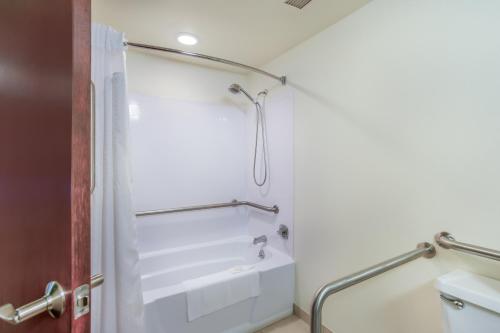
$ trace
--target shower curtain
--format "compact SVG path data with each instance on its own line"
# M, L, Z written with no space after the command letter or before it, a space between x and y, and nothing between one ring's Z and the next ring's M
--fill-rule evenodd
M129 116L127 98L123 34L103 25L92 23L92 79L95 89L95 187L92 194L91 231L92 274L103 273L105 281L103 286L92 291L92 333L143 333L143 302L140 282L139 261L135 223L135 216L132 207L130 167L128 148L128 138Z

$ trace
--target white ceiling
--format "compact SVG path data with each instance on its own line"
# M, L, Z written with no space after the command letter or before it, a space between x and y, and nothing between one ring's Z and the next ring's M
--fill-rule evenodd
M371 0L312 0L304 9L300 10L284 4L284 0L92 0L92 20L110 25L116 29L125 32L129 41L146 43L182 49L224 58L255 66L264 64L346 16ZM189 32L199 37L199 43L194 46L185 46L178 43L175 38L179 32Z

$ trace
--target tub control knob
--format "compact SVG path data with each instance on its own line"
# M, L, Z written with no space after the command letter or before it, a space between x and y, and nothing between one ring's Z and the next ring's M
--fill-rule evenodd
M279 227L278 232L277 230L278 235L279 235L284 239L288 239L289 235L289 231L287 226L282 224Z

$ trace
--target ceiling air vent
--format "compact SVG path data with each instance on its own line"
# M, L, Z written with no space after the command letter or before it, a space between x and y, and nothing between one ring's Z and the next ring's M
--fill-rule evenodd
M286 3L285 4L295 7L299 9L303 9L311 0L288 0L284 2Z

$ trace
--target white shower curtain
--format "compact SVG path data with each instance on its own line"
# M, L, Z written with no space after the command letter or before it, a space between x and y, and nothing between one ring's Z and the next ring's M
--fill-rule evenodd
M123 34L103 25L92 23L92 77L95 87L95 141L95 187L92 197L92 230L91 234L92 274L103 273L105 281L103 286L92 291L92 333L143 333L143 304L140 281L139 262L134 212L132 207L128 136L129 118L126 85L124 42Z

